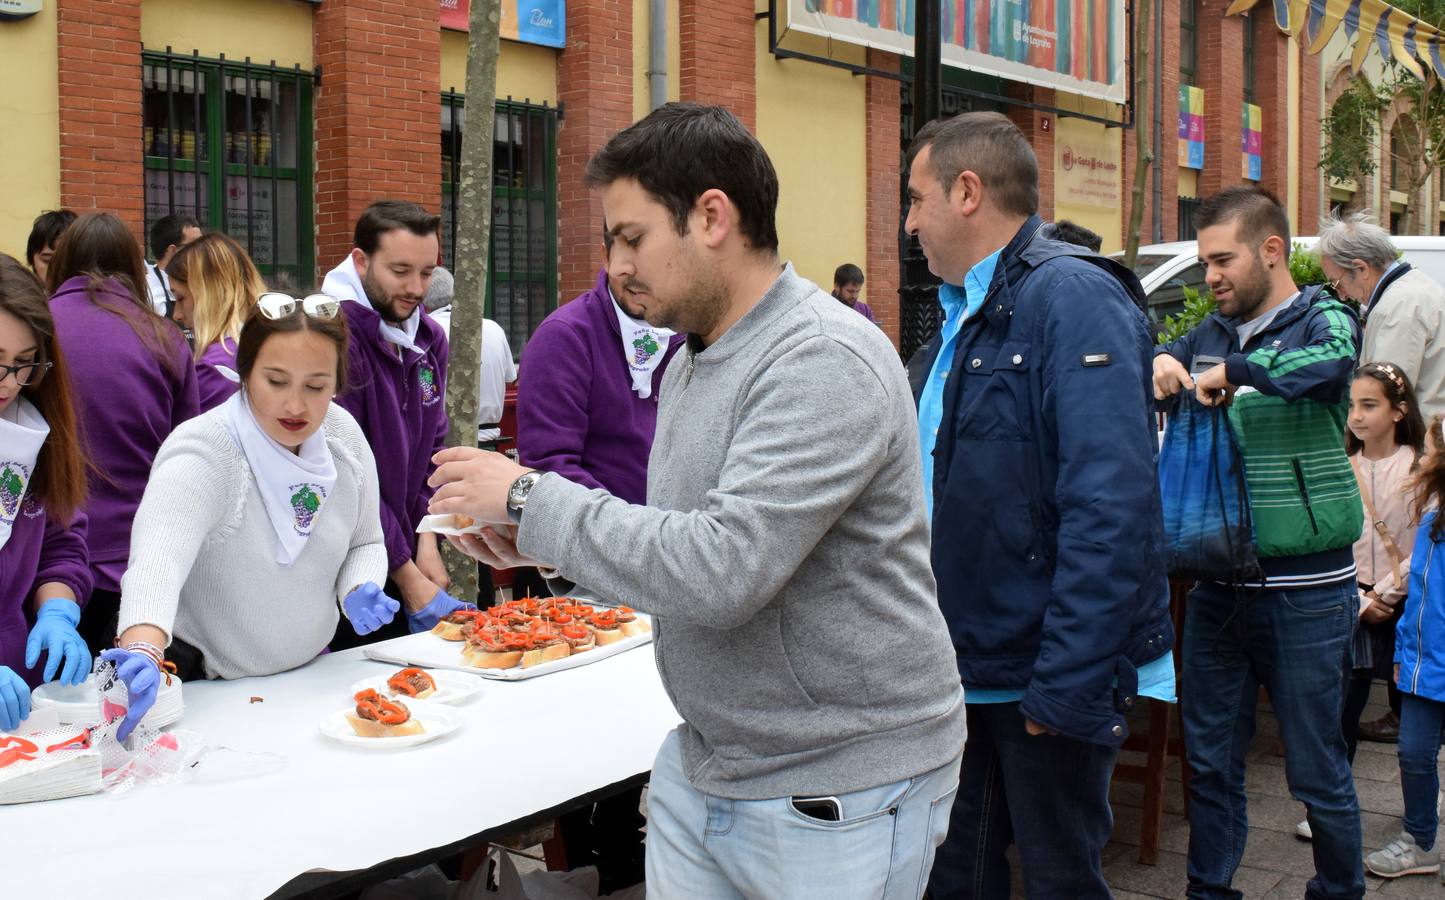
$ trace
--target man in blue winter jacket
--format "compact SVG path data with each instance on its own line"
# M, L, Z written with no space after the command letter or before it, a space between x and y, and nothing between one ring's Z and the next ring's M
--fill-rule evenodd
M968 113L924 127L910 149L908 233L918 236L931 270L944 280L939 296L946 317L939 334L909 365L918 407L925 490L933 531L932 562L965 689L968 728L962 777L947 839L937 856L929 890L935 899L1009 897L1008 844L1018 844L1025 892L1030 897L1109 897L1100 855L1113 827L1107 788L1130 710L1140 694L1173 700L1172 630L1169 618L1150 382L1151 332L1141 310L1142 288L1129 270L1080 247L1052 240L1038 215L1038 161L1018 127L998 113Z

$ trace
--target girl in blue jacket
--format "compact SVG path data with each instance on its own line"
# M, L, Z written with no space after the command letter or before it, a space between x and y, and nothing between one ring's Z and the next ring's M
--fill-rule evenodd
M1440 853L1437 845L1439 780L1437 762L1445 720L1445 521L1439 510L1445 495L1445 441L1439 416L1434 417L1427 430L1426 454L1417 477L1416 514L1422 513L1411 556L1409 589L1396 633L1395 660L1396 680L1402 695L1401 722L1398 749L1404 807L1404 831L1382 849L1366 856L1365 865L1374 874L1389 878L1412 874L1432 873L1440 871Z

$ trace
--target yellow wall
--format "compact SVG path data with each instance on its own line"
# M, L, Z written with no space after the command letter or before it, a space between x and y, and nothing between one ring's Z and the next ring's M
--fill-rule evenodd
M1198 170L1181 166L1178 171L1178 195L1182 197L1199 198L1198 183Z
M633 0L634 104L633 115L634 121L643 118L650 110L650 85L648 80L649 52L650 5L649 0ZM674 101L680 99L679 80L680 64L679 15L679 0L667 0L666 10L667 20L667 100Z
M45 3L41 12L25 21L0 23L0 85L8 86L0 94L0 196L0 251L21 259L34 217L44 210L58 207L60 197L58 63L56 3Z
M307 69L313 66L312 6L292 0L230 0L203 2L196 0L141 0L141 36L145 49L162 50L169 44L177 54L199 50L202 56L215 57L222 53L229 59L242 59L249 55L254 62L269 64L273 58L279 66L288 67L297 64Z
M771 157L781 184L778 224L781 258L792 261L799 274L830 290L835 267L848 261L866 269L866 96L864 79L843 70L801 60L778 60L768 52L765 21L757 24L757 136ZM834 45L834 57L862 64L866 55L864 49ZM825 41L792 43L804 35L789 35L789 47L826 56ZM862 299L867 300L867 282Z
M1102 252L1109 253L1122 248L1122 233L1131 186L1124 183L1122 139L1133 139L1135 133L1072 117L1057 116L1054 143L1054 159L1039 159L1040 166L1053 166L1055 174L1054 220L1069 219L1098 233L1103 239ZM1106 160L1116 166L1112 177L1118 181L1118 193L1113 205L1105 206L1098 202L1088 203L1071 202L1065 197L1063 183L1064 173L1061 158L1066 146L1079 154ZM1119 117L1118 107L1104 101L1058 92L1055 99L1060 108L1103 117ZM1090 177L1105 181L1111 176L1097 169Z
M496 96L503 99L509 96L519 101L528 100L537 104L545 102L555 107L557 100L557 50L534 45L502 40L498 62ZM464 92L467 49L467 33L443 30L441 36L440 89Z

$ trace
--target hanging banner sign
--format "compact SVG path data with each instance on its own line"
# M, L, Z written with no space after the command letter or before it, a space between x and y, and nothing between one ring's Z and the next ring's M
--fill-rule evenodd
M1204 90L1200 88L1181 84L1179 88L1178 139L1178 166L1187 168L1204 169Z
M500 38L556 48L565 48L565 0L500 0L501 17L500 26ZM440 23L442 28L468 32L470 0L440 0Z
M1121 104L1128 97L1124 0L939 0L942 10L943 64ZM785 0L788 15L784 28L912 57L914 48L914 0Z
M1241 174L1243 178L1257 182L1262 179L1262 109L1258 105L1243 103L1241 124L1241 143L1242 163Z

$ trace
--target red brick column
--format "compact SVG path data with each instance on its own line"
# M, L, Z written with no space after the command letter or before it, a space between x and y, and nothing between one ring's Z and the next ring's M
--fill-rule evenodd
M1052 221L1054 213L1054 140L1056 125L1056 115L1051 112L1042 111L1020 106L1009 106L1005 113L1021 129L1033 148L1039 164L1039 215L1047 221ZM1054 90L1010 81L1005 90L1006 95L1013 98L1046 106L1055 105Z
M61 205L78 211L101 210L114 212L133 230L144 247L144 179L143 174L140 0L57 0Z
M1205 164L1199 178L1200 195L1205 198L1227 187L1241 184L1241 114L1243 99L1243 38L1244 20L1238 16L1224 16L1227 0L1202 0L1198 33L1200 84L1205 93Z
M1293 51L1290 36L1280 32L1275 24L1272 13L1267 7L1259 6L1246 24L1253 29L1254 49L1255 103L1261 107L1264 134L1262 152L1262 176L1259 184L1287 203L1289 170L1294 161L1289 158L1288 134L1291 118L1307 119L1308 114L1288 109L1289 82L1288 55ZM1310 175L1302 166L1299 170L1301 183Z
M900 310L898 290L900 282L899 233L900 225L900 197L903 161L901 142L901 88L899 82L885 77L866 76L866 169L867 173L866 246L866 298L881 326L896 346L899 340ZM867 59L869 67L898 72L899 62L897 55L869 49Z
M680 50L679 90L681 99L726 106L752 131L756 132L756 33L755 4L749 0L680 0L679 15Z
M1321 104L1320 69L1320 56L1301 53L1300 72L1299 110L1295 112L1300 132L1298 169L1299 175L1299 202L1298 221L1292 223L1296 232L1302 235L1314 235L1318 233L1322 202L1326 190L1324 173L1319 167L1322 142L1322 121L1327 112Z
M559 301L565 302L593 286L600 266L603 211L600 197L584 186L586 163L611 137L631 124L633 111L632 74L632 16L618 15L616 4L601 0L569 0L567 7L567 46L558 58L558 96L565 113L558 136L558 172Z
M440 55L439 4L433 0L330 0L317 6L314 35L315 61L323 71L315 102L317 270L328 271L351 247L355 221L370 202L381 198L410 200L436 212L441 202L440 163L440 100L436 65Z

